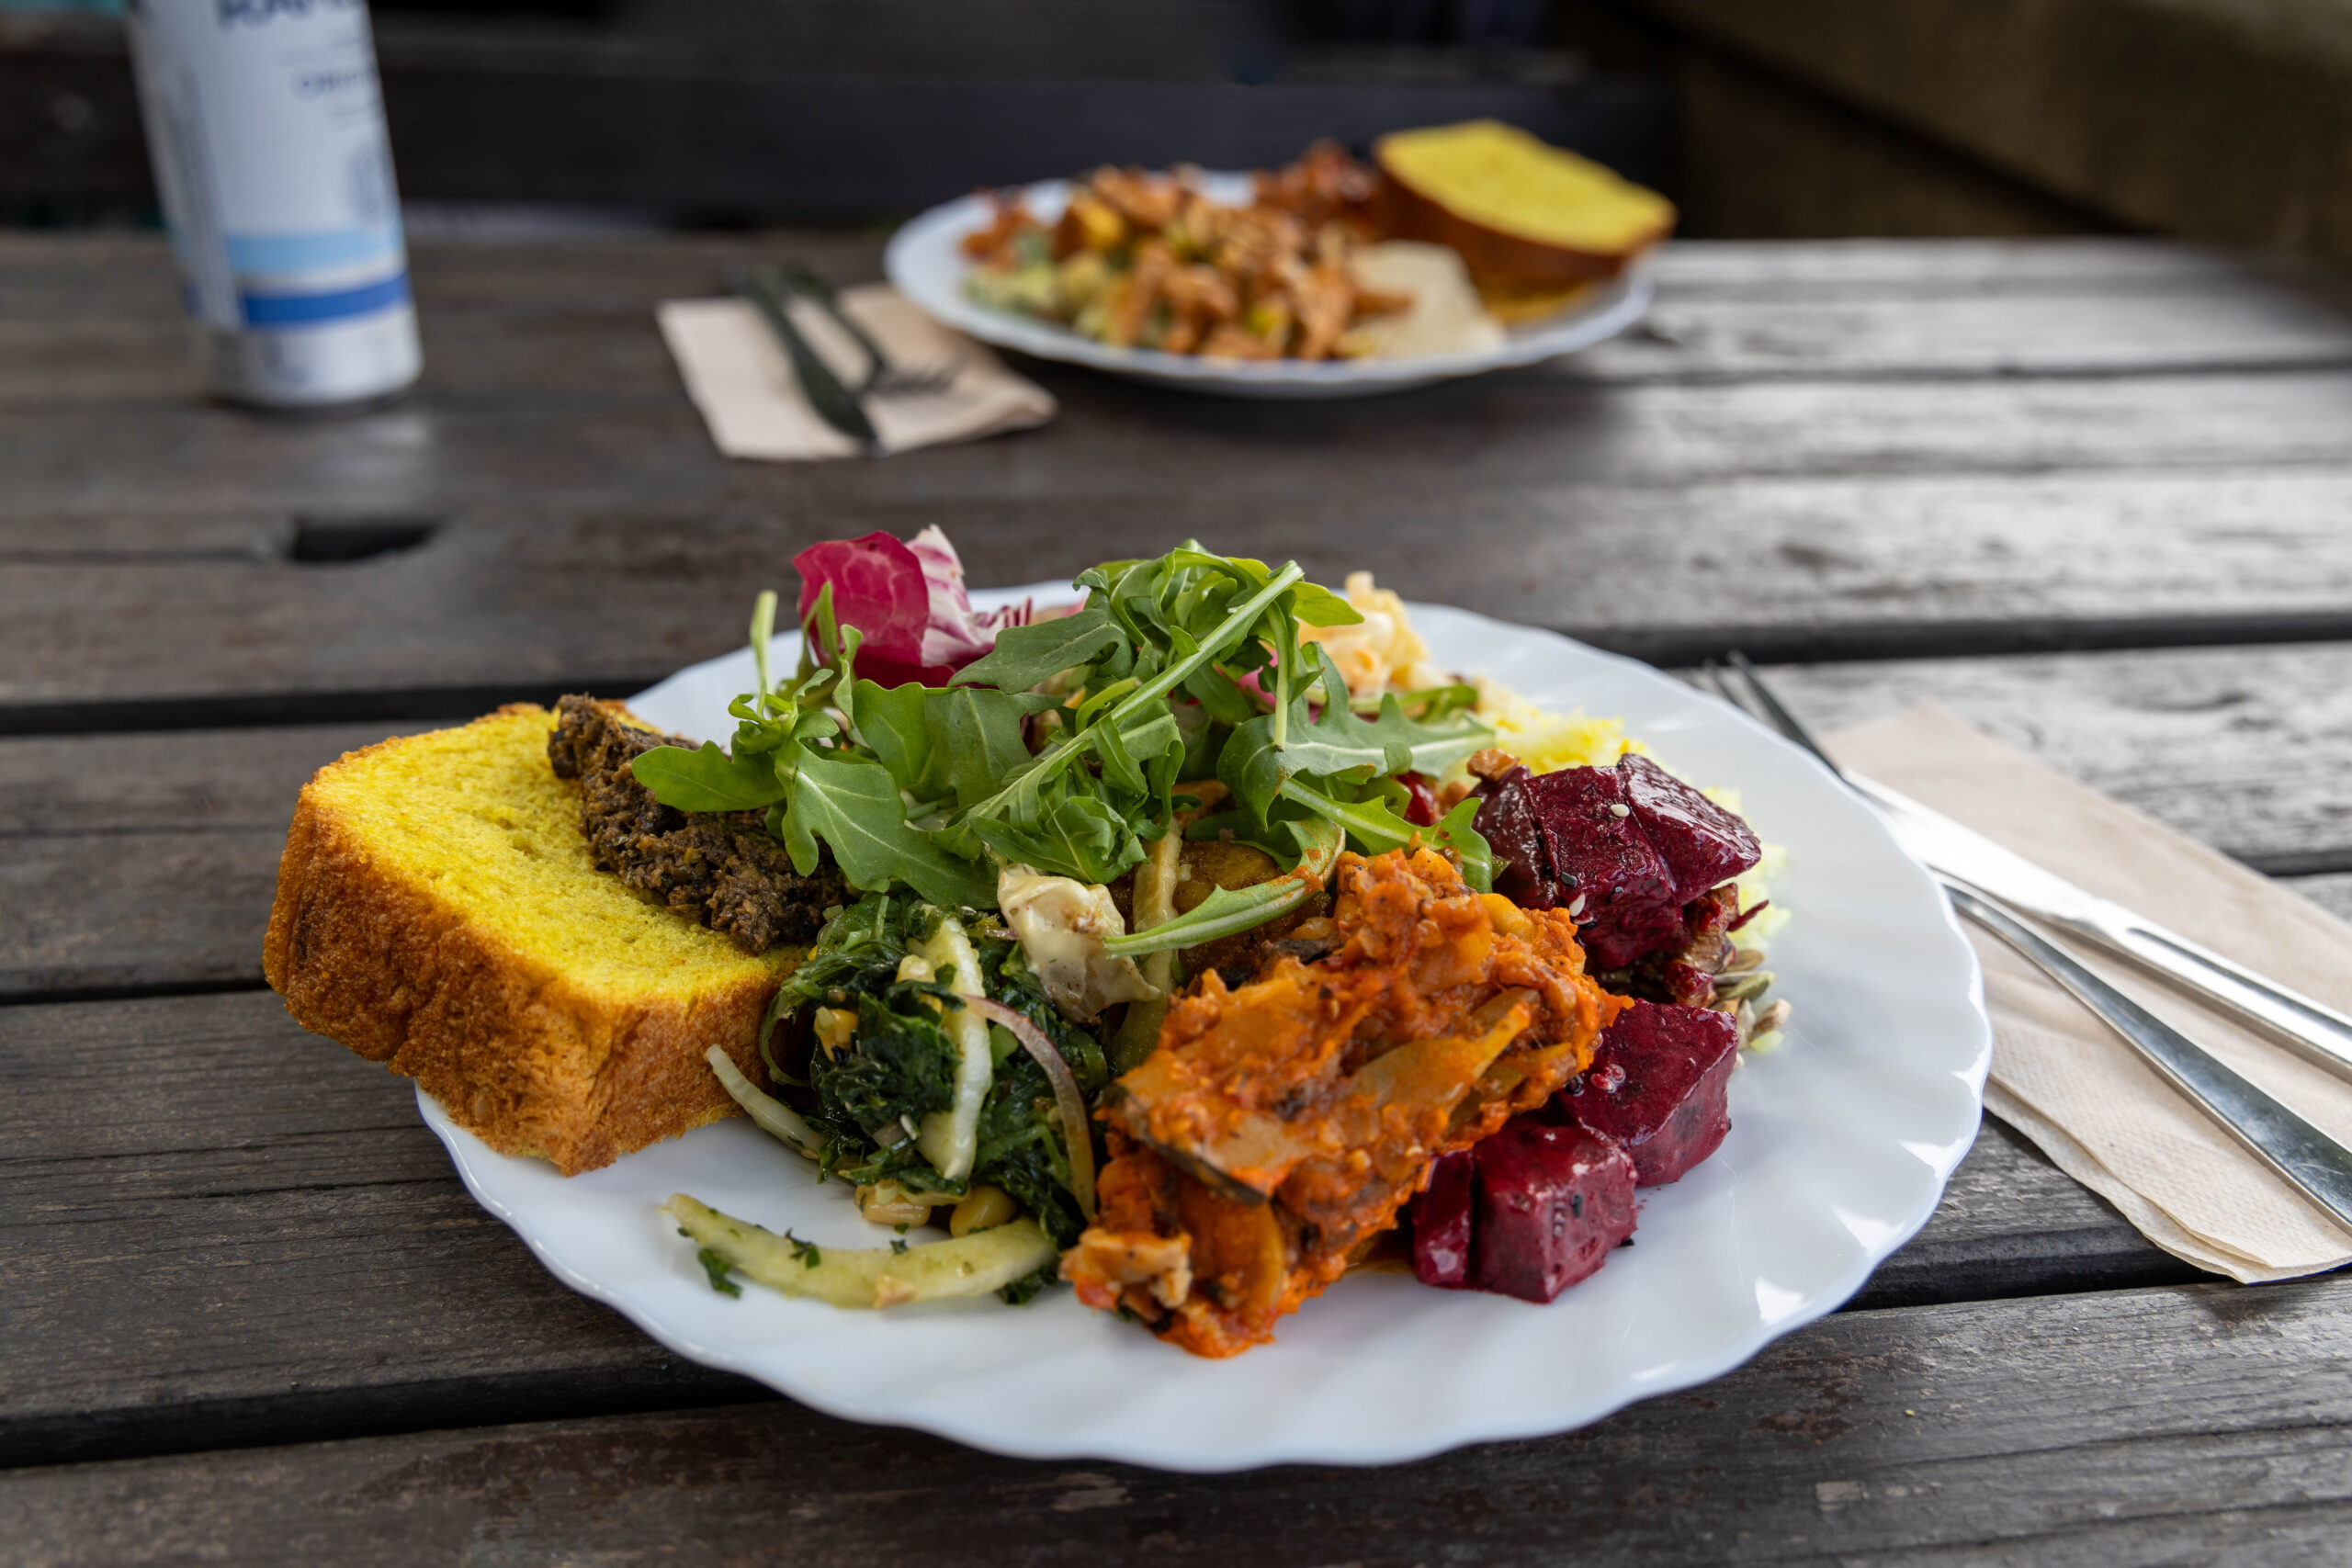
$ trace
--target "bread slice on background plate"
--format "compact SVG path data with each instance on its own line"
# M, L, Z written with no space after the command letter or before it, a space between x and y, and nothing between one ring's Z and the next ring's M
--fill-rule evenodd
M1374 142L1374 159L1383 176L1379 207L1385 228L1394 238L1431 242L1458 251L1488 305L1517 305L1505 319L1525 319L1527 301L1573 302L1577 286L1618 276L1633 258L1670 233L1678 216L1672 202L1600 165L1496 120L1478 120L1385 135Z
M579 785L556 778L546 754L555 716L535 705L513 705L460 728L386 741L348 754L318 773L301 792L283 858L265 951L265 974L299 1023L416 1080L458 1122L501 1153L543 1156L569 1176L737 1111L704 1058L718 1043L756 1082L765 1082L755 1042L763 1010L803 951L786 947L751 957L724 936L683 919L595 867L580 824Z

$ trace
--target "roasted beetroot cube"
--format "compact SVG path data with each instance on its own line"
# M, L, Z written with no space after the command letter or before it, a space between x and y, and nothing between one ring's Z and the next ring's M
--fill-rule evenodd
M1487 841L1495 857L1494 890L1524 908L1549 908L1556 907L1552 871L1544 853L1540 829L1528 789L1533 777L1525 767L1516 767L1499 779L1480 785L1482 799L1474 818L1474 828Z
M1449 1288L1465 1288L1470 1282L1476 1177L1475 1158L1470 1151L1442 1156L1433 1165L1429 1186L1414 1200L1410 1213L1415 1275L1422 1283Z
M1477 1194L1473 1279L1478 1288L1541 1303L1596 1271L1635 1228L1634 1170L1630 1157L1612 1140L1578 1125L1550 1125L1522 1119L1476 1146Z
M1709 1009L1635 1001L1600 1035L1592 1066L1581 1077L1577 1092L1558 1099L1582 1126L1606 1134L1626 1148L1643 1187L1672 1183L1717 1149L1729 1129L1726 1086L1736 1061L1736 1027L1730 1015Z
M1676 901L1686 904L1754 865L1761 854L1758 842L1746 822L1640 755L1626 755L1616 765L1625 804L1672 874Z
M1585 923L1579 933L1594 968L1617 969L1649 953L1680 948L1686 932L1674 875L1644 831L1625 800L1619 773L1611 769L1577 768L1536 777L1526 786L1555 882L1555 898Z

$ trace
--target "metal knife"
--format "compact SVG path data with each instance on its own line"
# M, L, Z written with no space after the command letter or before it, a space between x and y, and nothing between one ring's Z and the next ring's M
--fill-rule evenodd
M2162 1076L2208 1111L2218 1123L2347 1229L2352 1229L2352 1152L2156 1018L1994 903L1990 905L1957 878L1947 876L1944 886L1956 906L2020 952L2110 1025Z
M878 434L857 399L815 351L792 321L786 305L791 293L777 269L768 266L730 274L730 290L755 306L784 349L810 406L831 427L857 443L867 457L882 454Z
M2202 998L2337 1075L2352 1080L2352 1018L2262 976L2118 905L2086 892L1943 815L1867 778L1849 773L1847 782L1881 808L1900 842L1931 868L1973 885L2093 945L2132 962Z

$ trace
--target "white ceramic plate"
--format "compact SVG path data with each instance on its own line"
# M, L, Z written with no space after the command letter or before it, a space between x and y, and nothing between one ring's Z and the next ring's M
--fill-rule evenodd
M964 292L970 265L957 247L965 235L986 225L990 212L987 197L975 195L932 209L898 230L886 250L885 269L890 282L931 316L982 342L1041 357L1080 365L1151 382L1225 396L1289 400L1339 399L1394 391L1501 368L1528 366L1589 346L1626 330L1645 313L1653 291L1646 267L1638 264L1577 309L1510 331L1500 347L1472 353L1386 359L1250 362L1217 361L1150 350L1114 348L1047 322L981 307ZM1030 209L1049 223L1062 212L1070 182L1054 179L1025 187ZM1221 174L1204 176L1206 191L1213 200L1237 204L1250 197L1248 175Z
M1643 1193L1635 1246L1549 1305L1422 1287L1404 1273L1356 1273L1283 1323L1276 1342L1225 1362L1198 1359L1056 1290L1018 1310L983 1300L865 1314L784 1298L750 1284L739 1300L718 1295L657 1205L676 1190L822 1245L876 1246L840 1184L818 1186L811 1167L736 1118L567 1180L542 1161L500 1156L419 1098L469 1189L571 1286L616 1307L672 1349L847 1418L914 1427L1009 1455L1114 1459L1170 1469L1211 1472L1288 1461L1394 1463L1475 1441L1555 1433L1594 1421L1630 1402L1710 1381L1843 1301L1928 1219L1976 1130L1991 1042L1973 955L1925 872L1809 756L1651 669L1555 636L1442 607L1414 605L1413 615L1442 665L1489 672L1548 707L1620 716L1668 762L1699 782L1736 784L1758 833L1790 851L1773 897L1794 913L1770 956L1795 1016L1783 1046L1745 1062L1730 1084L1733 1129L1718 1153L1678 1184ZM687 669L631 701L636 712L667 729L722 740L733 730L724 705L752 681L748 652ZM986 607L1031 595L1049 604L1070 597L1065 584L974 595Z

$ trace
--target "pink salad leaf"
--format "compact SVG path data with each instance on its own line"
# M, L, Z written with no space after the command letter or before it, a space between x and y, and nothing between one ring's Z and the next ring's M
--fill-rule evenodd
M1000 616L974 612L966 592L963 569L954 547L935 525L922 529L906 547L921 563L928 592L928 620L921 642L921 661L927 666L937 665L958 669L992 650Z
M797 612L805 623L824 587L831 585L834 616L840 625L856 626L865 638L856 662L859 674L889 687L913 681L931 685L945 685L957 666L929 663L924 657L933 592L923 561L913 549L887 532L876 531L857 539L827 541L804 550L793 560L803 580Z
M856 662L858 674L888 687L911 682L944 686L957 671L992 650L999 629L1069 613L1069 606L1039 611L1028 602L993 613L976 612L967 596L960 558L942 530L933 525L905 543L880 530L856 539L827 541L801 552L793 562L803 577L797 614L805 623L824 586L831 585L836 623L857 627L864 638Z

